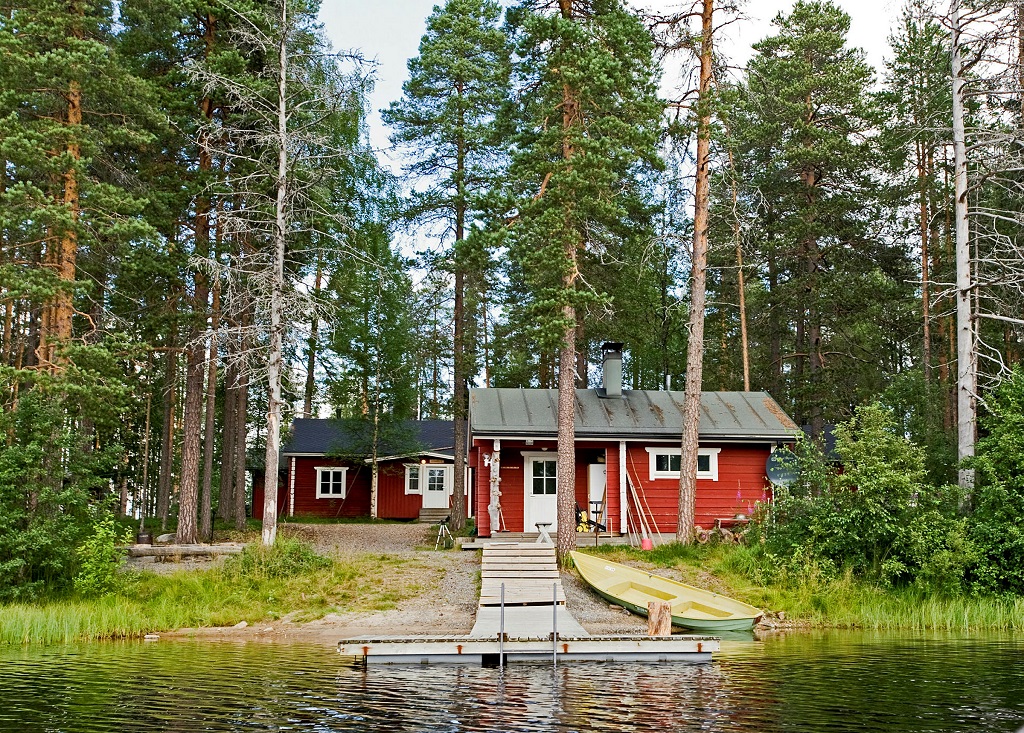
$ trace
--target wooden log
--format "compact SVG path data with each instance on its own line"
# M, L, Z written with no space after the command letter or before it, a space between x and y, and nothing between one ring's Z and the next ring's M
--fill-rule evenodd
M175 557L210 556L241 553L245 546L240 544L224 545L198 545L133 545L125 548L129 557Z
M648 636L671 636L672 619L670 602L665 601L650 601L648 604Z

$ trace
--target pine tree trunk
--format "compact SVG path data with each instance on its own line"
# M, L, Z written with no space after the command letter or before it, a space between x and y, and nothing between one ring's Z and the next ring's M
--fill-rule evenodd
M690 314L688 331L686 383L682 414L681 455L676 540L683 543L692 543L694 536L696 489L703 368L704 331L710 190L710 138L711 104L709 99L713 52L713 0L702 0L702 37L700 61L700 83L698 101L698 115L693 254L692 259Z
M463 244L465 237L466 198L465 183L465 142L461 138L457 142L456 174L457 186L457 199L455 211L455 252L453 372L454 463L453 470L453 493L451 503L451 528L456 531L462 530L466 521L465 490L467 441L468 393L467 326L470 320L465 304L466 277L465 273Z
M213 303L210 309L212 319L206 370L207 385L205 407L202 483L199 500L199 537L206 542L212 539L211 501L216 400L217 354L216 333L219 326L220 289L218 281L213 288ZM213 252L210 245L210 220L213 209L208 198L203 197L197 203L197 223L196 242L200 255L209 258ZM208 135L204 128L199 137L200 155L200 172L212 170L212 157ZM215 18L208 13L205 20L204 45L207 59L212 51L216 27ZM213 101L206 95L201 102L201 110L207 122L213 117ZM207 295L210 291L209 277L204 274L203 282ZM203 309L204 323L206 315L207 301L205 295L200 302Z
M175 446L175 429L177 385L177 350L174 345L175 336L172 332L169 341L170 346L166 352L162 437L156 512L161 521L161 529L166 530L170 506Z
M233 484L234 478L236 399L237 392L236 381L238 377L237 368L233 365L229 365L225 373L225 396L223 408L223 416L220 475L217 517L226 522L232 521L234 514Z
M204 338L210 289L209 279L202 268L196 268L193 277L194 290L189 327L186 338L186 383L177 539L178 544L194 544L197 540L197 520L201 442L201 432L203 427L204 381L206 369ZM198 197L196 205L195 241L195 255L208 258L210 251L210 200L205 197ZM201 131L199 139L199 171L204 174L213 168L207 135ZM211 117L213 107L209 97L204 97L200 105L205 121Z
M77 246L77 226L80 215L80 201L77 165L81 157L81 152L78 137L82 122L82 94L79 82L72 80L69 84L66 98L67 102L66 123L69 129L69 140L64 150L70 163L63 175L63 202L70 223L61 230L59 245L53 257L61 287L54 296L50 309L50 322L40 346L43 355L40 363L52 369L60 368L55 349L57 343L67 343L71 340L74 310L72 298L76 272Z
M965 128L964 96L965 84L961 54L960 0L952 0L950 16L951 22L951 58L953 93L952 114L954 154L956 291L957 295L956 321L957 339L957 412L958 460L963 461L973 456L976 436L976 404L977 358L974 317L972 303L973 280L969 236L967 189L968 185ZM974 469L961 468L959 472L959 487L969 492L974 488Z
M200 499L200 519L199 534L202 540L211 542L213 534L212 509L212 484L215 442L217 375L217 361L218 357L217 334L219 328L220 306L220 284L216 283L213 289L211 335L208 361L203 460L202 487Z
M178 521L176 541L180 544L194 544L197 540L197 512L201 433L203 420L204 384L205 361L202 346L193 341L186 349L186 379L180 478Z
M576 467L575 462L576 346L577 311L571 301L562 307L562 318L566 324L558 364L558 399L557 428L558 432L556 481L557 513L557 557L560 564L567 562L570 553L576 549L575 517L575 485ZM573 127L578 124L579 108L576 93L568 84L564 84L562 100L562 158L568 162L573 158L575 151L571 135ZM571 294L575 287L579 276L578 261L579 242L571 224L571 215L566 210L563 248L566 270L561 286ZM562 19L574 19L573 0L558 0Z
M921 293L923 337L922 348L923 370L925 383L930 385L932 373L930 314L929 251L930 227L930 216L928 196L928 175L927 160L924 141L918 141L916 145L919 194L919 221L921 244L922 289Z
M731 172L732 217L733 235L736 254L738 299L741 334L741 350L744 391L750 392L750 376L749 347L745 295L745 280L743 260L742 234L738 210L738 187L733 153L731 148L728 153Z
M234 514L235 528L242 531L245 527L247 517L246 506L246 450L248 390L249 378L246 369L241 369L239 377L239 381L235 403L235 434L233 442L234 452L233 464L234 468L233 487L232 493L234 501ZM274 476L273 489L276 497L276 472ZM243 352L247 345L243 340L242 346ZM267 490L265 478L265 494Z
M312 417L313 404L315 393L315 371L318 348L318 330L319 322L317 311L314 310L311 321L310 334L307 344L307 354L306 375L304 389L304 399L302 417L307 419ZM321 290L323 269L320 256L318 253L314 287L314 300L319 301Z
M560 563L564 563L576 548L575 493L576 470L575 459L576 356L575 349L575 329L570 326L565 333L563 346L560 352L558 383L558 410L557 415L558 431L556 483L557 499L557 554ZM575 323L576 313L572 305L564 305L562 313L566 323Z
M58 341L65 342L71 340L73 311L71 285L76 278L77 240L76 226L80 216L80 207L78 173L75 166L81 158L80 147L77 140L78 130L82 124L82 97L79 82L72 81L69 86L67 118L68 126L74 129L72 140L67 146L67 154L73 165L64 173L64 203L70 216L71 226L64 231L61 241L59 274L61 280L68 286L57 296L57 305L55 334Z

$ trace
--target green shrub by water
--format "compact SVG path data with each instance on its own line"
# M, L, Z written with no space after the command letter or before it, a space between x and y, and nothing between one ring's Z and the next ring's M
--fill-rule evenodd
M37 604L17 603L0 606L0 644L58 643L71 641L139 637L147 633L186 628L228 626L243 621L252 623L277 620L290 613L294 621L312 620L334 610L382 610L394 607L399 600L420 589L403 567L410 562L402 558L369 554L338 560L317 555L309 546L295 540L279 539L273 548L250 547L218 568L202 571L179 571L169 575L134 573L134 582L111 594L92 598L77 594L40 600ZM391 579L387 584L380 581L385 575Z

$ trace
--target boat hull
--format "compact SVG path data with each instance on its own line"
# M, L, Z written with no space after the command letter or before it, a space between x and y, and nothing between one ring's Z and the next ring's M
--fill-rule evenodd
M760 610L737 601L729 599L652 574L643 573L649 579L654 579L671 587L678 587L681 595L689 591L721 599L740 608L739 614L735 612L723 618L697 618L673 612L672 617L673 625L693 631L715 634L720 632L743 631L750 631L760 618L762 614ZM608 590L587 576L577 560L577 567L586 582L603 598L632 612L645 617L648 615L646 600L668 600L671 604L673 600L662 595L645 599L643 603L632 601ZM614 563L601 561L606 567L611 565L633 573L642 573L641 571ZM574 559L578 553L573 553Z

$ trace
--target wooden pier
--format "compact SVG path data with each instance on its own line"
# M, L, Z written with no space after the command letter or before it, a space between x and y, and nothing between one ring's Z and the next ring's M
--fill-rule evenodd
M483 551L481 593L476 622L469 636L390 637L347 639L339 642L339 652L367 664L404 664L457 663L502 665L511 662L606 661L631 661L707 663L719 648L719 639L707 636L591 636L568 611L553 546L539 543L490 543Z

